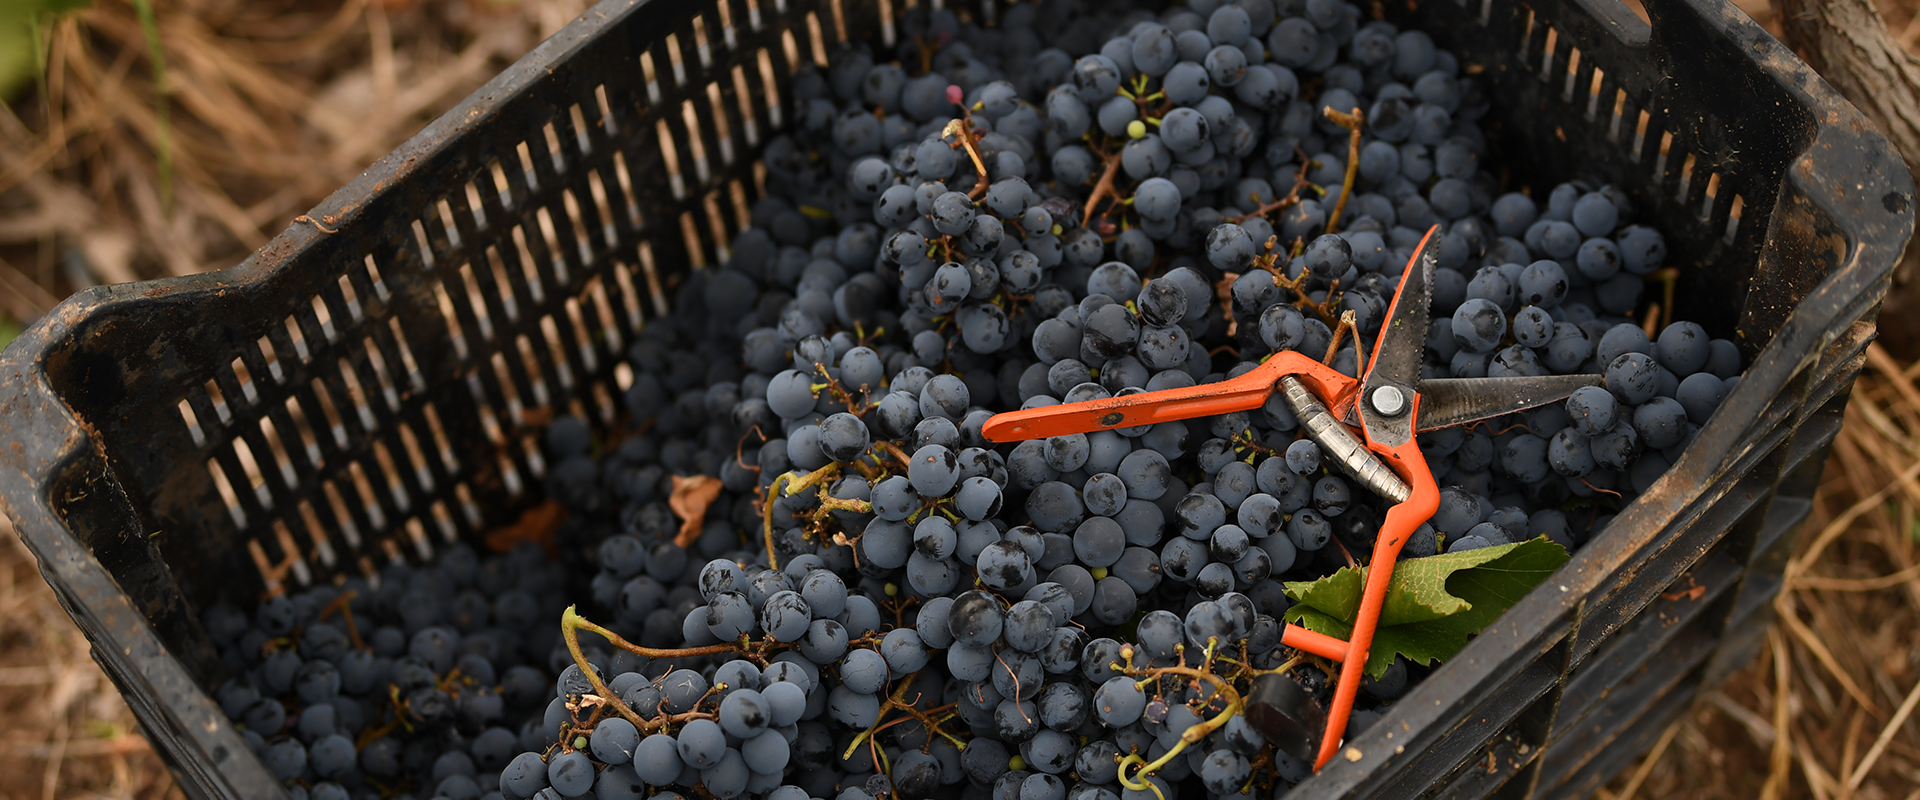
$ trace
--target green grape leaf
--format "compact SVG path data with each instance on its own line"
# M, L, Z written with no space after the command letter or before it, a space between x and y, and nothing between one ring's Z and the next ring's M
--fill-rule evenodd
M1367 673L1378 679L1398 655L1423 666L1451 657L1534 587L1570 558L1564 548L1542 536L1528 541L1404 561L1396 564L1368 660ZM1286 594L1296 603L1286 611L1285 620L1313 631L1343 639L1349 637L1361 598L1365 569L1344 568L1316 581L1284 583Z

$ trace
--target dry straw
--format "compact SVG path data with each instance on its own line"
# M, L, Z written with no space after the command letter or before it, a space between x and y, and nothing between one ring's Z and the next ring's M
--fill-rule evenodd
M585 9L588 0L451 1L373 0L265 5L234 0L188 0L153 4L151 25L141 19L148 0L101 0L90 7L52 20L41 29L45 87L0 108L0 260L0 287L21 274L42 287L68 291L85 285L205 271L235 264L324 197ZM27 312L11 303L0 310L18 317Z

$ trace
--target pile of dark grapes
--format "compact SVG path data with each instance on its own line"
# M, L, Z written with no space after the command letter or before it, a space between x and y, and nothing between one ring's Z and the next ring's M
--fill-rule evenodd
M482 797L481 789L520 752L543 741L536 716L553 694L552 677L568 663L554 622L564 607L568 576L538 546L526 544L507 554L480 557L462 544L444 550L426 567L392 564L380 573L377 587L361 577L260 603L251 616L229 604L214 605L202 617L230 675L213 696L276 777L289 782L294 796L325 800L380 796L383 788L410 786L418 797Z
M1440 226L1424 377L1603 374L1604 383L1540 409L1419 436L1443 500L1403 559L1543 538L1577 550L1667 469L1738 378L1738 352L1691 322L1656 325L1645 284L1671 280L1663 241L1615 187L1563 182L1541 199L1499 190L1478 121L1491 101L1451 53L1337 0L1195 0L1160 13L1065 0L1013 5L992 29L923 6L908 11L897 50L847 46L791 81L791 127L764 150L768 192L718 267L691 271L672 288L675 314L648 325L630 348L625 433L616 440L565 417L546 431L546 493L570 511L552 563L535 547L481 560L459 548L428 565L263 603L251 618L223 605L206 622L234 675L218 698L280 778L308 797L635 798L1162 800L1284 795L1311 767L1270 745L1234 709L1254 675L1280 669L1324 701L1333 666L1280 645L1285 581L1314 579L1367 557L1387 506L1332 465L1277 395L1260 410L1097 433L994 444L980 430L993 413L1221 381L1291 349L1355 376L1420 237ZM1433 668L1401 660L1364 690L1347 733L1366 727ZM699 478L720 486L703 517L683 519L671 501Z

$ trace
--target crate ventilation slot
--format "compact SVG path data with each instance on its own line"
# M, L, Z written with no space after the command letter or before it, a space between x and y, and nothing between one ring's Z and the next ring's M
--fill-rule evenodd
M1649 138L1658 138L1657 152L1652 153L1651 178L1710 231L1717 232L1724 243L1732 244L1738 233L1744 200L1738 192L1722 200L1722 172L1706 159L1676 141L1675 131L1664 129L1652 112L1630 99L1627 90L1608 80L1608 74L1558 30L1527 8L1516 53L1520 64L1537 72L1539 81L1553 86L1556 79L1564 81L1554 93L1561 102L1581 111L1587 121L1597 121L1603 99L1612 96L1612 110L1605 122L1606 140L1624 149L1629 163L1644 163L1647 159ZM1636 120L1630 143L1620 141L1622 121L1630 117ZM1482 0L1482 25L1490 17L1492 0ZM1557 59L1565 68L1555 67ZM1458 0L1464 8L1468 0Z

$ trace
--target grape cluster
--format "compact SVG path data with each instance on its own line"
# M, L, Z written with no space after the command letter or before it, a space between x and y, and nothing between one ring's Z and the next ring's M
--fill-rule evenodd
M1598 373L1604 382L1548 407L1419 436L1443 502L1403 551L1407 559L1544 537L1576 550L1667 468L1738 379L1739 353L1692 322L1636 322L1647 283L1672 280L1659 231L1637 223L1625 192L1576 182L1555 186L1544 202L1499 189L1477 121L1490 105L1479 82L1423 32L1399 30L1337 0L1196 0L1162 11L1049 0L1011 6L993 29L924 6L908 10L897 50L846 44L792 77L792 126L766 146L767 191L717 267L690 271L672 285L674 313L649 323L628 350L627 422L613 439L568 416L546 429L544 492L568 511L551 565L522 550L498 560L545 583L532 600L453 580L445 563L391 576L347 605L412 650L341 648L342 658L372 659L356 725L334 718L349 749L291 734L242 689L225 706L299 791L519 798L721 798L1152 800L1284 793L1311 768L1267 743L1238 712L1251 679L1279 671L1325 700L1334 667L1280 644L1288 581L1311 580L1367 557L1387 508L1321 451L1278 395L1255 411L1002 444L981 435L993 413L1220 382L1290 350L1357 377L1413 250L1431 225L1440 228L1423 378ZM316 707L278 677L276 636L335 625L313 610L284 625L263 605L256 634L219 612L229 665L303 717ZM505 625L525 607L540 617L503 633L373 601L392 585L441 588L434 602ZM1432 668L1402 659L1366 685L1347 732L1362 730ZM428 656L521 636L486 653L498 682ZM469 698L500 697L494 717L462 715ZM281 603L326 607L336 588Z

